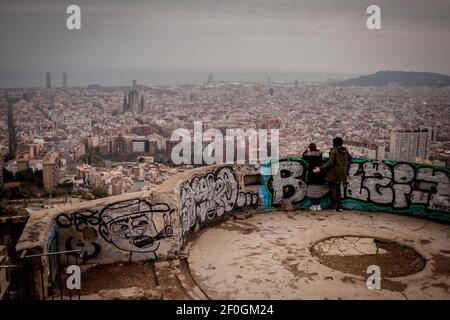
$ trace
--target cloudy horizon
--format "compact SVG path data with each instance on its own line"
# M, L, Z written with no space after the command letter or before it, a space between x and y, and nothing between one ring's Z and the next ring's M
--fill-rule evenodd
M450 2L445 0L428 1L424 0L371 1L361 0L226 0L152 0L104 1L96 0L68 1L46 0L40 1L2 0L0 6L0 32L1 38L0 87L23 86L42 86L45 82L45 72L52 72L52 83L59 85L62 72L69 73L69 85L85 85L93 83L108 85L125 85L135 78L142 84L203 82L210 72L218 80L265 81L269 74L274 81L313 80L367 74L382 70L420 71L450 74L450 44L448 40L450 32ZM80 5L82 12L82 30L66 30L66 7L72 4ZM366 9L371 3L381 6L382 30L367 30L366 25Z

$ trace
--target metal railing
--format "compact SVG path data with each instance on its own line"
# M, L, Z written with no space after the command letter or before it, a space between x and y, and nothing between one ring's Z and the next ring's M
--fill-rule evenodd
M0 273L2 276L2 283L0 283L0 290L1 288L0 296L0 300L29 300L21 295L25 292L30 292L30 290L23 288L21 288L25 290L19 290L19 283L21 283L20 279L21 275L25 274L24 266L20 265L16 265L10 264L12 265L0 265Z
M61 251L27 255L27 250L23 251L19 259L17 264L4 265L0 265L0 274L4 275L4 281L0 286L0 300L44 300L49 299L53 300L58 299L63 300L76 298L79 300L81 296L81 289L68 289L66 285L67 274L64 271L64 266L74 265L78 265L83 263L85 251L81 249L75 250Z

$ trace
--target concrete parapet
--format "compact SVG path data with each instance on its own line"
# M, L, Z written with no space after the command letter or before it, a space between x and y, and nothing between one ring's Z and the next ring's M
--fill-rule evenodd
M137 261L178 259L185 243L200 229L235 214L259 208L269 211L273 209L279 210L281 202L289 202L296 208L309 206L308 187L305 180L307 164L302 158L280 159L278 174L270 174L271 163L265 165L266 171L260 171L261 167L249 165L218 165L196 168L171 177L154 192L149 191L126 194L38 212L32 214L16 247L18 254L27 249L27 254L37 254L65 250L84 249L86 262L103 264L121 261ZM351 165L349 183L343 190L345 207L349 208L416 215L427 218L450 221L450 198L449 169L419 164L403 163L392 161L376 161L356 158ZM324 186L322 203L325 208L328 204L327 189ZM43 257L42 264L47 275L49 262ZM293 191L286 194L287 189Z

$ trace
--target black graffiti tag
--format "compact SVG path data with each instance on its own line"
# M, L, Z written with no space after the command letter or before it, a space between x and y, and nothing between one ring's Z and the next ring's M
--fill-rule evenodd
M192 176L189 180L184 182L180 187L180 212L179 212L182 234L184 236L197 226L201 228L213 220L223 217L232 212L236 209L250 206L257 206L259 199L258 194L249 192L241 192L237 174L231 167L222 167L213 172L208 172Z

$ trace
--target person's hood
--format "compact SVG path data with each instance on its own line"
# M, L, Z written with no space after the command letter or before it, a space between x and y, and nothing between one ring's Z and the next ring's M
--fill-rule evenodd
M338 152L342 154L347 153L347 149L345 147L341 146L338 146L340 147L335 148Z

